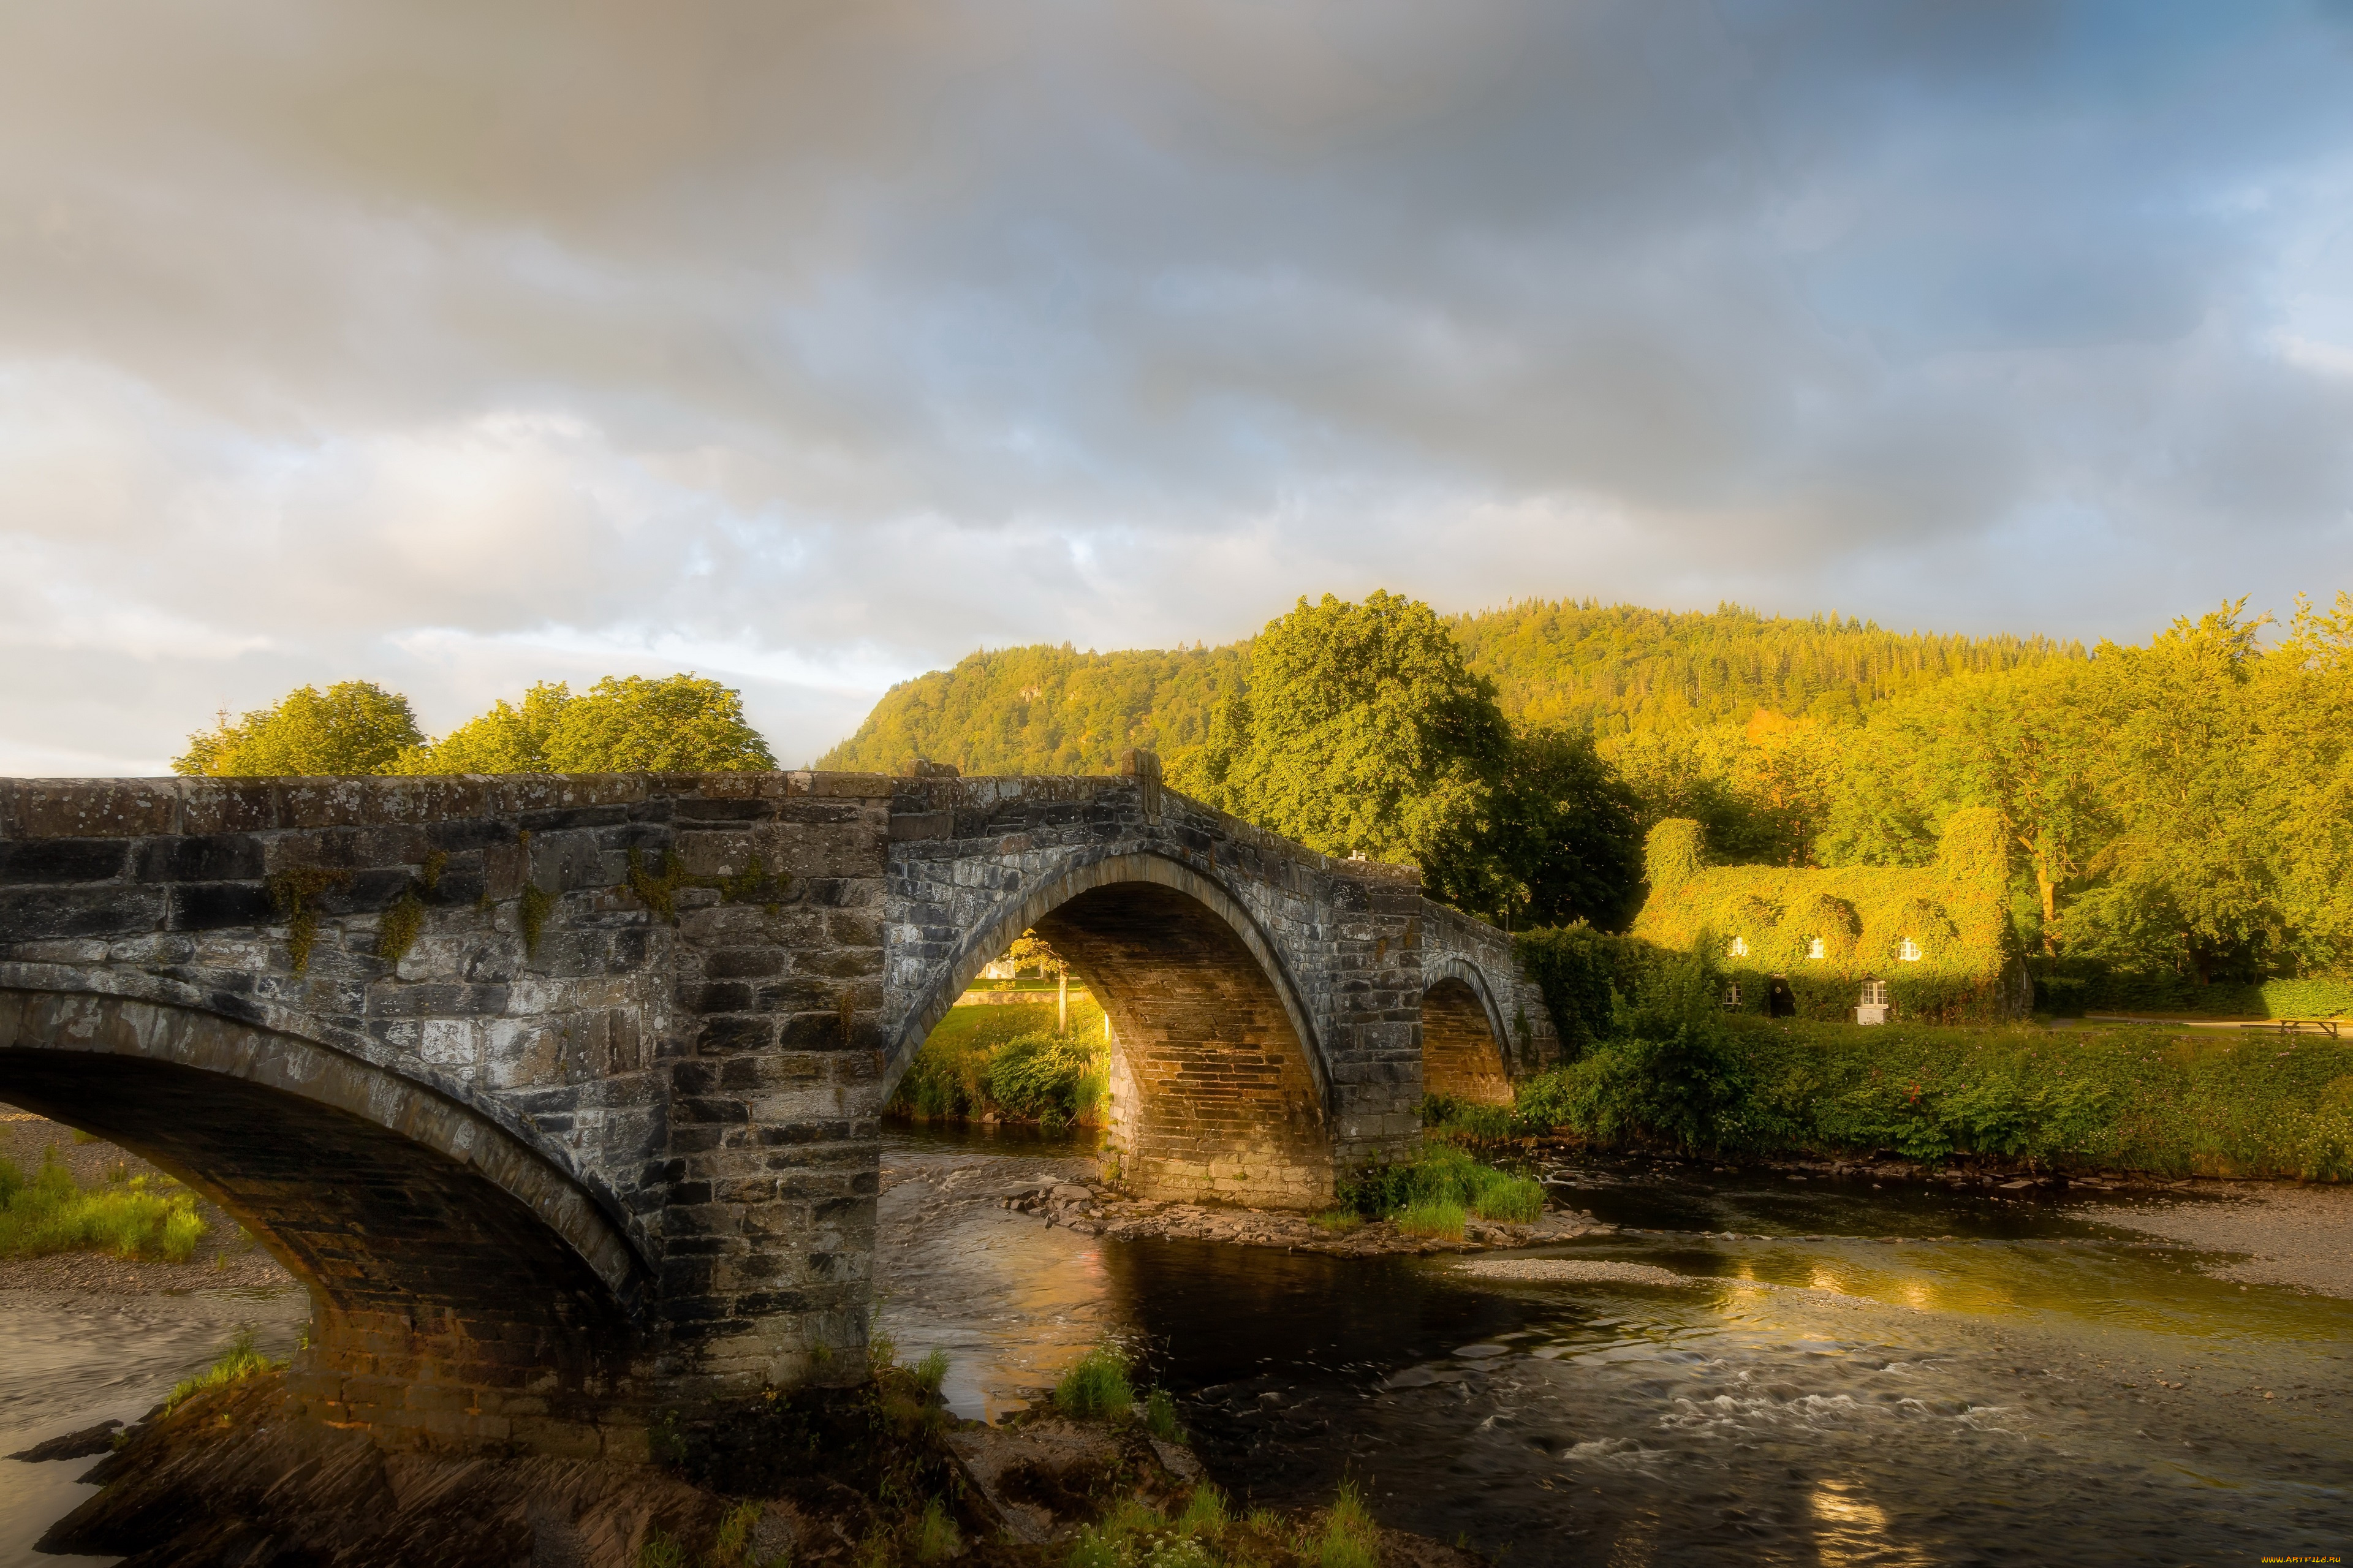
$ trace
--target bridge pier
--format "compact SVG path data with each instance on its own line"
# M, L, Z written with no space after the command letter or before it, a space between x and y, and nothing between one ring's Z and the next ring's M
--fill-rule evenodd
M1506 1079L1546 1063L1554 1037L1503 935L1425 901L1411 869L1330 860L1161 790L1146 758L1124 778L972 779L797 773L431 779L0 781L0 1098L119 1142L215 1197L311 1288L315 1331L289 1383L308 1413L399 1445L637 1457L656 1413L776 1386L863 1377L883 1102L925 1037L982 965L1032 926L1065 952L1114 1020L1114 1149L1125 1179L1149 1194L1318 1207L1350 1168L1406 1152L1417 1138L1431 979L1472 997ZM1455 997L1449 1039L1477 1023Z

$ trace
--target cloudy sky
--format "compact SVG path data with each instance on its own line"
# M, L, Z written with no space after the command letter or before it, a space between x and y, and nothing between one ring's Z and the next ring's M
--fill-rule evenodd
M884 686L986 645L1155 646L1245 635L1299 595L1393 587L1453 610L1540 595L1859 613L1894 625L2134 638L2229 595L2269 607L2353 585L2353 15L2339 5L1733 0L1137 5L1056 3L553 5L78 0L0 13L0 773L159 772L190 729L307 682L364 676L406 691L436 731L535 679L692 668L737 683L785 762L804 762L850 730Z

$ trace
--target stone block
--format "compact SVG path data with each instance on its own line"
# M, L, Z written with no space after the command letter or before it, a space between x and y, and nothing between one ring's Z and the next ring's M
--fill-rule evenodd
M163 888L116 883L82 883L58 887L0 888L0 942L109 935L150 931L164 928L169 901Z
M110 880L123 875L131 857L132 842L120 838L63 838L0 840L0 884L50 884Z

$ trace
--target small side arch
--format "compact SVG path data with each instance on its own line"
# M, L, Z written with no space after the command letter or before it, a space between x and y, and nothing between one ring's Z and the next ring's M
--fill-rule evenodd
M1508 1103L1513 1094L1506 1043L1510 1038L1491 987L1476 965L1452 953L1425 956L1421 1019L1424 1092L1484 1103Z

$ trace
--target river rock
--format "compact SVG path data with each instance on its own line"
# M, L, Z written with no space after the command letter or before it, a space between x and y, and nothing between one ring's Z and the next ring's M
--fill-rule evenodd
M6 1456L9 1459L25 1462L40 1462L87 1458L107 1453L113 1447L114 1433L123 1426L120 1420L110 1419L91 1426L48 1439Z

